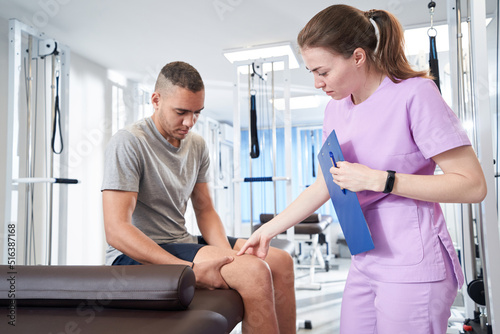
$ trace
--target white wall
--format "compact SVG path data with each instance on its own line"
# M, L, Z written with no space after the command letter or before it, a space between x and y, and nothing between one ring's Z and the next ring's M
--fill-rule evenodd
M68 177L78 179L82 183L68 187L67 264L104 264L105 239L103 227L101 193L100 189L104 165L104 153L105 145L110 134L110 127L106 121L106 115L110 112L111 100L109 85L106 69L76 54L71 54L70 91L69 146Z

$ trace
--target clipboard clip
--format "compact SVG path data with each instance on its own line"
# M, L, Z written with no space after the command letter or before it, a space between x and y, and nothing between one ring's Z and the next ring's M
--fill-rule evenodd
M334 157L333 153L330 150L329 154L333 167L337 168L335 167L337 167ZM346 195L346 189L341 189L344 195L345 193Z

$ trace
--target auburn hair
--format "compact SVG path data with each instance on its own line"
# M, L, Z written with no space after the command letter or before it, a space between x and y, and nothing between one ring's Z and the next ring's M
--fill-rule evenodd
M321 47L334 53L342 55L346 58L350 58L356 48L362 48L366 53L369 66L374 66L396 83L402 80L414 77L422 77L431 78L428 71L415 71L408 62L405 54L404 33L401 25L394 15L384 10L372 10L364 12L351 6L345 5L332 5L315 15L300 32L297 39L300 49ZM378 37L371 20L378 26Z

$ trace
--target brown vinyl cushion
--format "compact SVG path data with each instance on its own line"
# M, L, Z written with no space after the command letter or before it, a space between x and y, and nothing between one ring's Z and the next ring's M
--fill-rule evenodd
M0 298L0 305L10 305L15 297L16 306L80 307L90 305L97 305L101 307L142 309L183 310L187 308L193 299L195 288L195 275L190 267L182 265L107 266L30 266L18 265L11 269L6 265L0 265L0 291L12 291L12 293L1 293Z
M283 239L273 238L270 243L270 246L283 250L290 254L291 256L295 256L295 244L287 239Z
M296 234L309 235L322 233L333 221L333 218L329 215L323 215L314 213L307 217L302 221L294 226L294 233ZM260 217L261 224L254 225L254 231L261 227L264 224L270 221L274 216L273 214L261 214Z
M313 213L304 219L301 223L316 223L321 221L322 219L322 215L318 213ZM265 223L269 221L273 218L274 218L274 214L268 214L262 213L264 214L260 214L260 219L261 223Z

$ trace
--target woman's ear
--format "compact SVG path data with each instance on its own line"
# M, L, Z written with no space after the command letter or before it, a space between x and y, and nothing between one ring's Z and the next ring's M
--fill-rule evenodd
M362 48L356 48L353 53L353 55L356 66L360 66L364 64L366 61L366 53L364 49Z

